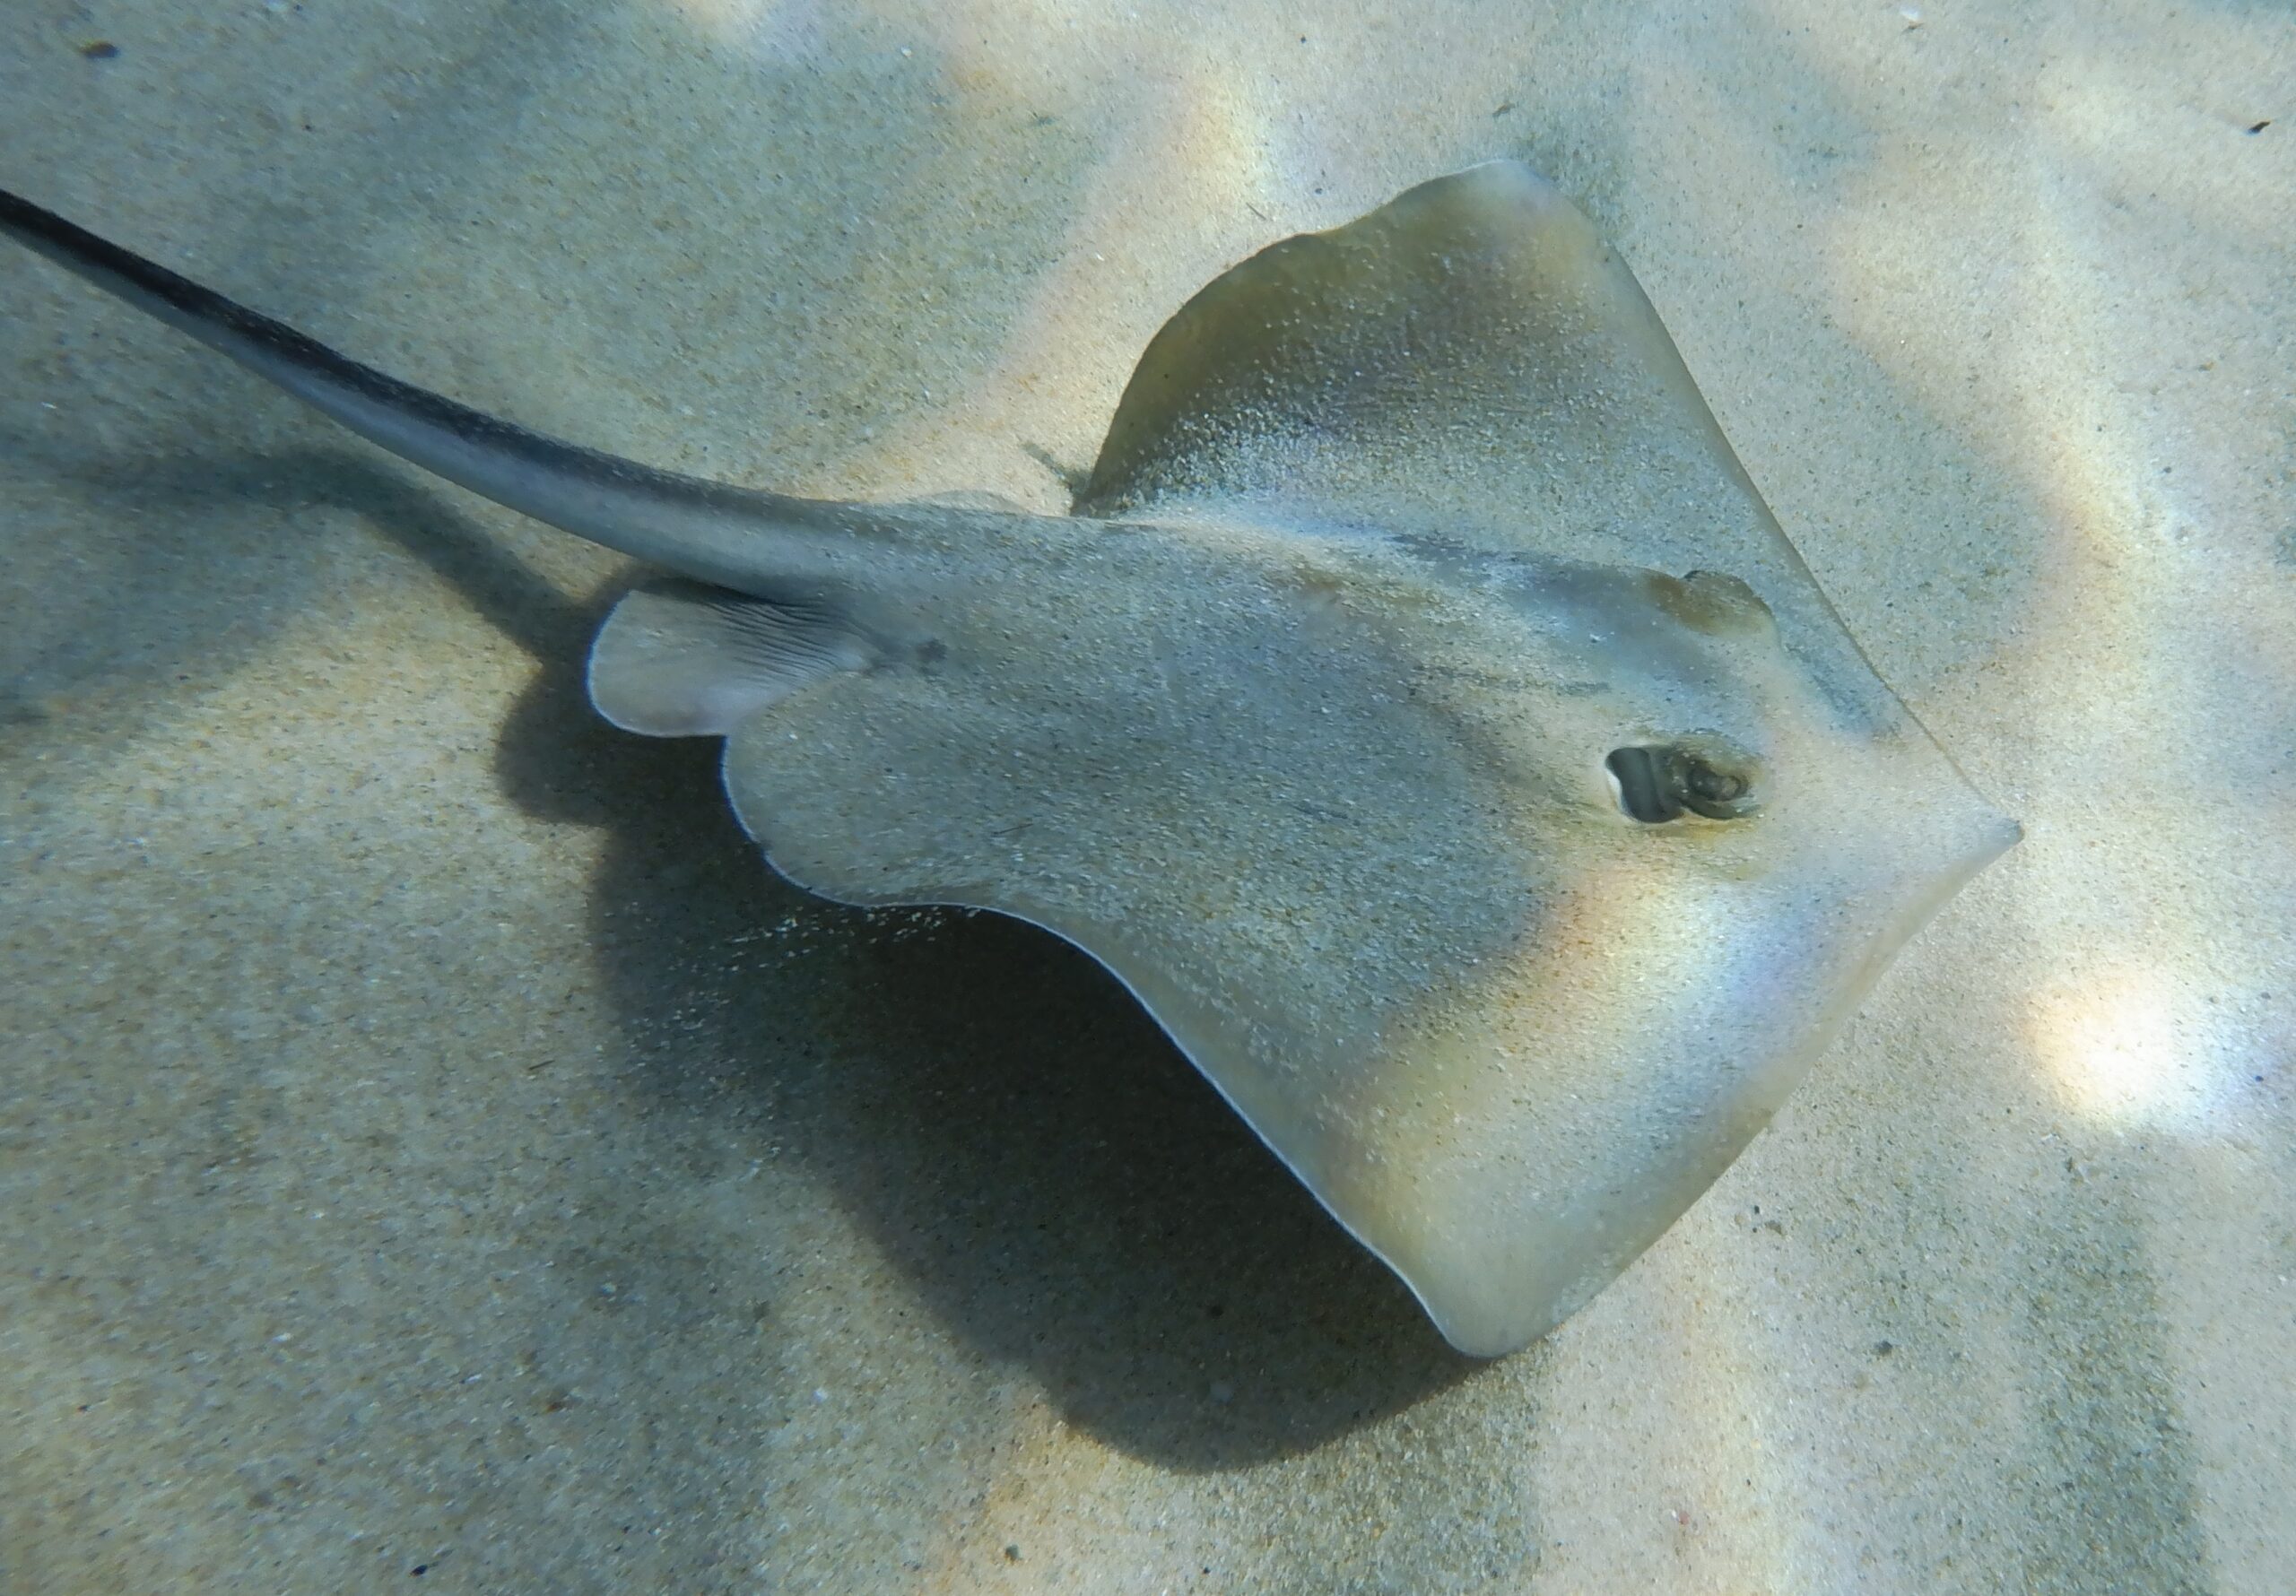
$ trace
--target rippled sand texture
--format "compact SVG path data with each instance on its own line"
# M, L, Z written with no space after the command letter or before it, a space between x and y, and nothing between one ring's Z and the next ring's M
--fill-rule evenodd
M613 560L390 464L206 355L17 254L0 269L0 1590L568 1591L2267 1591L2285 1579L2296 1487L2296 21L2274 5L1469 6L1299 8L644 0L339 8L31 1L0 10L0 180L415 381L663 465L827 495L981 488L1057 508L1148 336L1217 269L1287 231L1342 221L1426 176L1504 153L1551 172L1630 258L1749 467L1878 669L2029 835L1917 941L1770 1130L1659 1245L1547 1343L1496 1366L1458 1360L1087 959L1009 923L833 910L768 877L718 801L709 750L615 735L581 703L579 650L622 577Z

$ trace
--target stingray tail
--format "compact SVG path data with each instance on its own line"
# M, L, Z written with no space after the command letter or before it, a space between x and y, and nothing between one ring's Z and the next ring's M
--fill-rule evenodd
M610 548L700 580L752 593L829 582L848 568L855 542L885 538L885 524L857 507L776 495L673 474L540 435L381 373L10 193L0 189L0 231L93 284L226 356L393 454L497 503Z

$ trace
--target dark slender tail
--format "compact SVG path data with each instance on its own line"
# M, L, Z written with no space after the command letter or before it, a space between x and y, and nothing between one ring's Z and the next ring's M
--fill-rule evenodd
M744 590L818 579L859 538L883 533L855 507L787 497L676 475L544 437L383 374L12 194L0 189L0 231L99 287L233 360L380 447L450 481L565 531L703 581Z

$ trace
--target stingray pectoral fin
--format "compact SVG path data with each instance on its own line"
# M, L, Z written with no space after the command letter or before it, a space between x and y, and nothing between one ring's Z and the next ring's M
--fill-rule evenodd
M1543 554L1667 571L1726 570L1759 593L1836 694L1879 726L1899 718L1731 448L1665 326L1624 261L1553 184L1518 162L1500 160L1426 182L1346 225L1277 242L1215 279L1174 314L1138 360L1076 510L1102 517L1213 517L1383 529L1500 552Z
M1577 557L1676 570L1704 565L1747 575L1779 561L1784 542L1707 407L1665 327L1626 266L1582 213L1545 179L1516 161L1492 161L1422 184L1347 225L1278 242L1213 280L1170 319L1139 360L1077 507L1100 516L1258 505L1392 527L1422 526L1492 551L1561 552L1553 540L1567 537Z
M1117 973L1208 1079L1344 1225L1398 1271L1457 1347L1496 1355L1544 1333L1652 1242L1761 1126L1896 949L1964 878L2014 836L1923 737L1872 738L1806 689L1770 629L1631 574L1553 576L1528 595L1445 594L1397 567L1357 577L1265 557L1217 559L1115 532L1065 572L1023 570L954 603L946 655L928 672L891 664L822 681L744 719L727 742L725 780L745 826L786 875L822 895L860 904L956 903L1004 912L1053 930ZM1723 820L1683 813L1653 824L1626 813L1605 772L1605 754L1680 725L1692 746L1744 750L1756 786Z
M869 644L833 605L824 603L776 603L698 583L672 579L640 585L619 601L594 642L587 670L589 695L600 716L624 731L663 737L725 735L748 716L807 684L867 665L873 655Z
M1431 724L1359 743L1357 756L1201 768L1076 720L1055 730L1020 703L872 675L840 677L752 718L729 741L726 780L745 823L785 874L824 896L862 904L956 903L1007 913L1053 931L1092 955L1125 982L1201 1071L1347 1230L1393 1268L1462 1352L1492 1357L1527 1345L1588 1300L1664 1232L1766 1123L1898 947L2014 833L1965 794L1942 786L1928 810L1884 794L1885 814L1801 831L1777 857L1719 842L1727 828L1691 820L1577 839L1531 808L1496 805Z
M1401 1274L1456 1348L1486 1357L1518 1349L1574 1314L1647 1249L1707 1190L1775 1114L1909 935L2015 836L1995 817L1949 800L1878 854L1817 840L1805 867L1761 883L1701 879L1697 873L1591 868L1561 887L1517 944L1473 968L1437 974L1422 1001L1396 1014L1367 1055L1350 1062L1344 1104L1325 1108L1309 1123L1326 1171L1318 1192L1330 1210Z

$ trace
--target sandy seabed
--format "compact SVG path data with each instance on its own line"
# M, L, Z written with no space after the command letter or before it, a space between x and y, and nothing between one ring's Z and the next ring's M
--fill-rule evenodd
M2089 4L1095 7L965 0L404 0L389 6L30 0L0 9L0 181L387 369L539 428L676 469L832 496L983 489L1055 509L1162 317L1230 261L1478 158L1524 158L1578 197L1635 267L1750 469L1878 669L2028 836L1916 941L1772 1127L1661 1243L1550 1340L1493 1366L1457 1359L1084 957L995 918L841 911L774 880L722 809L709 749L622 738L588 716L578 662L620 562L420 477L28 256L0 264L0 1589L950 1592L2272 1592L2296 1559L2296 20L2283 5Z

